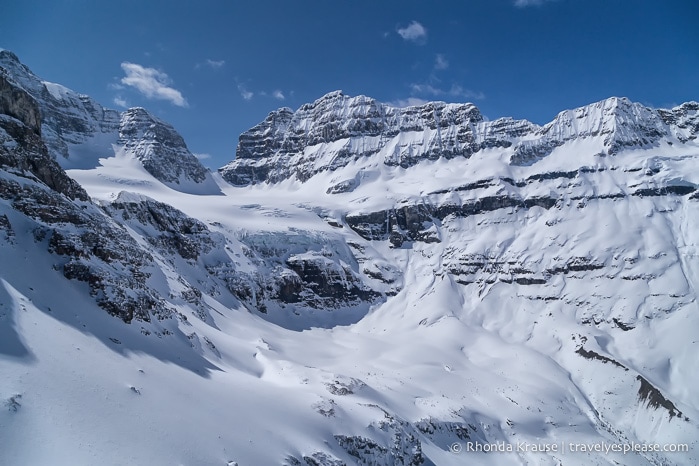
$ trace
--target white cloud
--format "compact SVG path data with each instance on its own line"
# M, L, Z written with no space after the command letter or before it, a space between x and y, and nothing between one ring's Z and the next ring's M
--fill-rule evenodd
M449 63L448 61L443 54L437 54L436 56L434 68L437 70L444 70L448 68L449 67Z
M126 62L122 62L121 66L126 75L120 82L125 85L133 87L143 94L146 98L153 99L166 100L174 105L187 108L188 104L180 91L170 87L171 81L167 74L152 68L148 68L137 64Z
M286 99L285 98L285 97L281 90L275 90L272 95L275 99L282 100Z
M211 157L211 155L207 153L193 153L193 154L197 159L202 160L210 159Z
M128 102L120 96L116 96L113 100L113 103L118 106L124 108L128 108L129 106Z
M556 1L554 0L515 0L514 5L519 8L523 8L531 6L540 6L547 2Z
M449 95L456 97L459 97L467 99L482 100L486 98L483 92L466 89L462 88L462 86L453 84L449 91Z
M425 27L417 21L414 21L404 28L398 28L396 31L404 40L416 42L425 42L427 35L427 31Z
M216 70L220 68L227 63L226 62L225 60L212 60L209 58L206 59L206 64L210 67Z
M436 87L430 84L413 83L410 86L412 93L416 94L429 95L435 97L442 97L446 96L474 100L481 100L485 98L485 95L481 92L465 89L461 86L457 84L453 84L448 90Z
M248 90L247 89L244 85L240 84L237 85L239 86L237 86L241 96L244 100L250 100L254 97L254 93Z
M437 96L446 94L446 92L429 84L420 84L414 83L410 85L411 92L421 94L427 94Z
M424 104L428 102L428 100L423 99L415 97L409 97L405 99L399 99L395 101L389 102L390 106L401 108L413 106L419 106Z

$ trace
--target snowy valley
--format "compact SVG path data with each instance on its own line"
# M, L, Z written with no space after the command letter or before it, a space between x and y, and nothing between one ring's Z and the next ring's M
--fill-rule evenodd
M670 109L654 109L617 97L562 112L545 126L510 118L487 121L474 105L434 102L402 109L335 91L295 110L283 107L240 136L234 160L214 173L202 166L173 127L139 107L117 113L85 96L37 77L8 50L0 55L0 464L307 465L694 465L699 463L699 307L699 102L689 102ZM593 446L644 446L634 451L600 451Z

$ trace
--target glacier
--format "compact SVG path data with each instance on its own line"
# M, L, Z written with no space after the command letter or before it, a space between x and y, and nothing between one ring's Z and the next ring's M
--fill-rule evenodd
M116 112L64 87L40 80L9 51L0 51L0 382L0 464L425 465L607 465L693 465L699 462L697 329L699 104L691 101L671 109L655 109L617 97L563 112L544 126L509 118L487 121L474 105L438 102L398 109L366 97L333 92L294 111L282 107L240 137L235 159L214 174L203 168L173 128L140 108Z

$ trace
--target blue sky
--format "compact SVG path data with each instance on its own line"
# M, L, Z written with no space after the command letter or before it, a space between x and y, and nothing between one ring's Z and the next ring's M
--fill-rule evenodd
M508 115L542 124L551 120L557 112L613 96L624 96L647 105L664 107L699 99L699 2L692 0L301 0L254 1L216 0L185 1L169 0L5 0L0 17L0 47L14 51L38 76L92 96L107 107L142 106L174 125L207 166L217 168L232 159L239 134L262 120L269 112L283 105L294 109L337 88L350 95L363 94L398 105L434 100L475 103L490 120Z

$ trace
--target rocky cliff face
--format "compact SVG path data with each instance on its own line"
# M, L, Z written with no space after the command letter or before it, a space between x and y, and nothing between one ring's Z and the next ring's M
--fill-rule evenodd
M88 96L79 94L61 85L43 81L28 68L10 51L0 49L0 67L6 75L11 75L16 87L32 96L39 111L41 135L50 155L65 168L91 168L97 165L99 158L114 157L114 146L139 160L147 171L157 179L176 189L182 189L186 184L198 185L207 184L216 190L207 170L188 149L183 139L172 126L156 118L140 107L121 112L105 108Z
M631 335L659 325L681 321L694 305L697 241L694 234L699 182L697 175L699 104L691 101L671 109L653 109L618 97L560 113L552 122L541 127L519 120L484 121L474 106L436 103L405 109L392 109L365 97L352 98L334 92L295 111L281 109L241 137L236 159L220 171L233 185L272 184L289 179L302 181L293 185L315 201L344 211L339 224L358 236L346 242L368 275L399 283L397 296L412 295L406 302L414 311L430 315L430 304L450 310L466 302L463 312L480 325L497 327L508 341L532 338L541 323L570 318L595 337L572 333L561 338L556 358L566 366L585 360L589 370L604 370L611 379L586 380L573 376L581 390L589 394L601 422L628 426L635 423L615 410L631 410L639 402L649 419L661 412L672 422L691 422L662 387L661 377L623 364L621 353L643 351ZM388 449L358 437L337 440L351 452L362 450L380 458ZM376 267L363 267L368 255L397 266L398 273ZM619 350L616 357L604 351L609 340L624 341L637 350ZM442 287L455 291L459 298L434 297ZM523 315L534 315L530 334L522 329ZM415 289L413 277L424 276L425 288ZM649 395L644 381L655 378ZM618 393L633 387L624 400ZM661 458L650 458L649 463L663 464ZM419 325L429 325L430 317L425 317Z
M270 114L265 121L240 136L235 160L219 170L225 179L236 186L264 182L274 183L290 178L305 181L318 172L337 169L361 158L376 157L387 165L409 167L422 161L442 158L467 157L485 147L509 146L514 135L536 127L528 122L517 122L507 119L484 123L479 111L473 104L447 104L440 102L429 103L419 107L393 108L365 96L349 97L338 91L329 94L314 102L303 106L295 113L286 107Z
M62 272L66 279L80 281L89 285L91 293L101 307L126 322L134 320L149 322L155 317L162 319L170 317L172 313L165 305L163 299L148 283L148 269L154 266L152 256L141 249L134 239L89 201L87 194L75 181L70 178L49 154L44 142L40 138L36 118L38 106L32 97L12 82L0 78L2 110L5 114L0 115L0 198L12 221L5 215L7 225L21 221L29 236L33 236L36 247L52 254L54 268ZM11 115L20 116L21 121Z
M599 156L613 155L625 149L657 147L660 140L686 142L697 138L696 124L698 120L696 114L692 115L699 105L695 102L686 103L671 110L659 109L652 109L624 98L613 97L587 106L562 112L552 121L534 133L533 137L518 144L511 159L512 164L530 164L550 154L553 148L561 146L570 141L595 139L601 142Z
M0 416L0 429L12 431L16 417L55 408L69 421L44 436L52 441L75 419L71 412L87 398L94 410L97 448L115 457L136 458L131 442L116 457L112 440L128 427L160 460L180 446L171 443L194 438L188 449L210 464L244 462L220 454L234 449L249 464L340 465L363 464L430 465L483 459L521 464L697 464L698 419L696 354L699 206L699 104L691 102L669 110L654 110L619 98L564 112L545 127L507 118L489 122L471 105L433 103L405 109L393 109L370 99L333 93L294 112L282 108L241 138L238 159L221 171L233 184L269 184L229 189L236 195L196 197L133 182L100 186L93 202L54 160L43 136L51 125L41 115L45 104L26 89L61 90L40 82L21 85L7 68L0 78L0 362L13 386L0 384L0 400L10 409ZM184 141L167 125L138 108L121 114L105 136L170 184L190 173ZM547 451L508 456L455 456L467 445L558 444L582 440L607 444L688 444L689 452L551 454ZM174 409L179 418L214 420L224 414L249 419L208 430L205 423L171 423L165 445L151 435L154 427L170 423ZM14 362L25 340L37 358ZM26 428L37 435L52 427L40 420ZM94 146L66 141L69 151ZM143 424L143 400L154 414ZM61 367L49 384L44 380L55 364ZM75 401L54 387L63 382ZM14 63L15 71L26 78L28 70ZM78 431L78 446L90 432ZM103 380L93 375L105 365ZM43 383L24 383L31 376Z
M208 171L188 149L183 139L172 126L152 116L144 108L132 108L122 113L119 128L119 137L117 144L121 145L125 151L133 154L143 165L146 170L157 179L170 185L177 185L183 182L203 183L209 179Z
M61 85L42 81L11 52L6 50L0 50L0 68L4 68L13 78L16 84L35 99L39 107L41 118L42 137L51 156L59 161L71 158L71 147L84 144L100 135L114 134L118 127L120 117L118 111L106 109L89 97L74 92ZM97 149L102 152L102 156L108 155L111 150L110 144L102 142Z
M41 134L41 116L38 105L34 99L21 89L14 83L6 70L0 68L0 113L16 118L29 129L37 134Z
M49 154L41 138L40 114L39 107L34 98L17 85L4 71L0 68L0 122L2 126L0 130L0 163L4 168L34 177L52 189L72 199L87 199L87 195L79 184L67 176L57 163Z
M394 108L364 96L350 97L338 92L331 93L312 103L304 105L295 112L286 108L273 112L261 123L240 136L235 160L219 170L225 179L236 186L265 182L274 183L290 178L305 181L320 172L336 170L358 160L360 166L374 160L389 166L411 167L425 160L468 158L482 150L501 149L509 154L512 165L530 165L547 156L555 149L573 141L591 141L600 156L613 155L622 150L657 146L661 140L683 142L697 138L697 103L691 102L670 110L655 110L622 98L612 98L577 109L562 112L550 123L541 127L527 121L504 118L486 122L473 104L449 104L434 102L414 107ZM329 188L329 192L345 192L357 186L353 177Z

